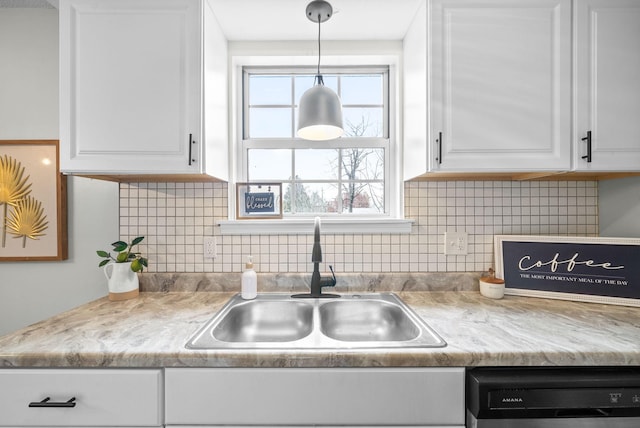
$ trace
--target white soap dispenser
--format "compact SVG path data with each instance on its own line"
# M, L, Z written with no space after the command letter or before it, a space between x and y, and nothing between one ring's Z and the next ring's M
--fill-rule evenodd
M257 274L253 269L252 256L248 256L247 262L245 265L245 269L242 274L241 281L241 296L243 299L250 300L256 298L257 294Z

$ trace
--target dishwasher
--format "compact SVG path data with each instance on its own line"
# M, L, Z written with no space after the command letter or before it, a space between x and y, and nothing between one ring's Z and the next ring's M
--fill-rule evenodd
M587 368L579 367L533 368L506 367L502 368L477 368L468 370L466 378L466 428L591 428L595 427L620 428L640 428L640 367L599 367Z

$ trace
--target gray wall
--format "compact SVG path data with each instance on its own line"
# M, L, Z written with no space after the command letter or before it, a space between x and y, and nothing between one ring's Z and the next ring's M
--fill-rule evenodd
M97 265L99 260L94 250L108 247L118 236L118 184L74 177L68 177L68 222L69 260L57 262L0 262L0 335L4 334L107 294L106 280ZM0 9L0 140L43 139L57 139L59 135L58 117L58 11L50 9Z
M600 235L611 237L629 237L640 238L640 177L631 177L629 178L601 181L599 185L599 193Z

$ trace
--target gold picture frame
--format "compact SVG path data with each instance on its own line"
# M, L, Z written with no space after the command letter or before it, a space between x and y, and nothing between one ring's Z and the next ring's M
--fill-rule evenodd
M283 216L282 193L282 183L236 183L236 218L240 220L251 219L281 219Z
M64 260L68 258L67 213L67 196L66 177L59 172L59 140L0 140L0 261L47 261Z

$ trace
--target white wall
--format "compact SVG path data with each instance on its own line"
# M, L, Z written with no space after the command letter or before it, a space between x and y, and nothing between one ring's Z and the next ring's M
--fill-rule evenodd
M600 232L600 236L617 237L629 237L640 238L640 176L621 179L601 181L599 185L599 198Z
M107 294L106 281L97 264L99 260L95 251L109 246L118 236L118 184L74 177L68 177L68 222L69 260L57 262L0 262L0 335L4 334ZM41 139L57 139L59 134L58 116L58 11L48 9L0 9L0 140Z
M69 176L68 190L69 260L59 262L0 262L0 335L4 334L106 294L106 281L97 265L98 260L95 250L105 248L118 237L118 185L111 183ZM0 9L0 139L58 139L58 23L56 10L32 9ZM640 236L640 177L601 182L599 191L600 207L600 233L604 236Z

